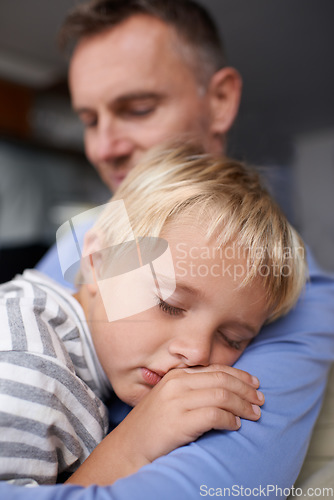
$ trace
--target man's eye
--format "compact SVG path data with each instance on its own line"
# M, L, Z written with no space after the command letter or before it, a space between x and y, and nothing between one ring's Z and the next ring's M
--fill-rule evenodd
M97 119L94 118L90 119L83 118L79 117L82 124L85 129L95 127L97 124Z
M158 305L161 310L166 313L172 316L177 316L183 313L184 312L183 309L178 308L171 305L159 298L159 302Z
M142 116L146 116L150 114L154 111L154 108L150 107L151 108L141 108L129 110L128 114L134 116L140 117Z
M227 336L227 335L220 331L218 332L220 336L228 345L230 347L233 349L237 350L241 350L242 348L241 342L233 340Z
M95 122L91 123L83 124L85 129L87 129L95 127L97 123Z

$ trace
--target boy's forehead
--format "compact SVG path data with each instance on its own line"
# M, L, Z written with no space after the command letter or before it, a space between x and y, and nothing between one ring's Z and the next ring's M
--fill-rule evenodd
M168 243L171 249L175 261L182 260L186 258L194 259L198 260L202 259L206 260L210 258L215 258L218 256L222 258L225 250L223 246L219 246L215 234L209 236L207 225L200 222L200 219L196 220L196 216L193 212L183 217L178 218L176 221L170 224L163 230L161 235Z

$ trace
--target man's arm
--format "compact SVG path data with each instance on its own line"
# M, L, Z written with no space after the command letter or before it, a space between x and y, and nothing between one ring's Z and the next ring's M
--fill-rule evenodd
M20 489L0 484L0 495L11 500L127 500L132 497L138 500L169 500L173 498L191 500L209 495L209 488L229 488L240 496L241 488L257 488L250 497L259 495L259 488L271 487L272 491L265 489L268 498L286 498L288 491L283 489L292 487L301 467L313 427L319 411L329 368L334 358L334 281L310 264L311 282L296 309L286 317L266 327L237 363L237 367L258 376L266 399L260 422L243 422L240 430L236 432L210 432L188 446L182 447L144 467L134 475L120 480L108 487L92 487L85 489L74 486L64 486Z
M82 248L85 234L91 227L94 221L89 219L80 225L75 225L75 233L73 238L73 234L69 233L62 236L60 245L54 244L37 264L36 269L56 281L57 283L74 291L75 289L74 283L65 280L60 263L60 258L63 257L63 261L68 260L69 265L76 261L79 265L79 260L77 244ZM59 256L59 252L61 252L62 256Z
M36 266L36 269L41 272L53 279L59 284L65 287L70 288L74 291L74 286L64 280L59 261L57 247L55 243L47 252L39 262Z

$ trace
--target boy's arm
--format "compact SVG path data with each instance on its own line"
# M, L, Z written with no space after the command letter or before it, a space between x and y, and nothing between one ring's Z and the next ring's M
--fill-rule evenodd
M0 485L0 495L11 500L126 500L130 498L145 500L180 498L187 500L213 495L214 491L208 488L230 488L230 496L241 496L241 487L254 489L250 497L260 496L261 486L269 498L286 498L289 493L286 489L292 486L301 467L313 426L317 417L325 387L328 370L334 358L334 281L317 270L311 263L310 270L312 280L296 309L285 318L267 327L248 349L235 366L257 375L266 398L260 423L244 422L239 432L210 432L194 443L179 449L143 468L134 475L118 481L110 487L91 487L86 489L74 486L47 487L23 489Z
M15 484L34 486L41 484L55 484L60 473L68 473L76 469L102 439L105 434L107 425L106 410L102 403L98 404L95 394L74 374L72 369L55 357L17 349L16 351L4 350L0 352L0 481L9 481ZM22 342L23 336L18 333L17 338ZM37 339L29 337L30 344Z
M67 483L88 486L94 484L109 485L120 479L136 472L142 467L152 462L158 458L183 445L193 442L204 433L212 429L227 430L237 430L240 426L240 418L255 421L260 418L259 406L263 404L263 396L259 400L258 382L249 374L225 365L210 365L212 366L171 370L163 378L135 407L119 425L97 446L86 460L69 479Z

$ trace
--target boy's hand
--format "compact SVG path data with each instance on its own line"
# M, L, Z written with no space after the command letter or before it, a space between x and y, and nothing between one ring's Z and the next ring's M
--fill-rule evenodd
M135 472L140 468L172 450L195 440L205 432L213 429L237 430L240 425L239 417L251 420L258 420L260 413L259 407L264 401L263 395L256 390L260 384L247 373L221 364L208 367L202 367L170 370L161 380L140 402L116 428L95 448L91 454L67 482L84 486L93 484L106 485Z
M132 459L136 461L136 453L139 460L145 459L149 462L179 447L195 440L204 433L212 429L221 430L237 430L240 426L240 417L249 420L258 420L261 412L259 406L265 402L262 394L256 390L259 385L258 380L247 373L232 367L221 365L213 365L209 367L201 367L171 370L163 378L140 402L117 428L118 432L124 432L124 439L128 441Z

